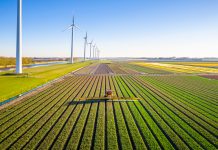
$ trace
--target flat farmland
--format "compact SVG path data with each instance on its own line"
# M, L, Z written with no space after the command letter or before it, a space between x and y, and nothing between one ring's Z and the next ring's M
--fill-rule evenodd
M121 63L95 63L66 76L60 81L55 83L51 86L27 98L18 104L12 105L0 110L0 149L86 149L123 149L127 150L132 149L204 149L213 150L218 149L218 80L210 79L195 75L173 75L167 70L155 66L154 68L140 65L135 67L133 64ZM109 89L113 91L113 95L111 99L104 98L105 92Z
M193 74L203 73L212 74L218 74L218 69L216 68L211 68L214 67L213 65L217 65L216 63L212 64L206 63L196 64L198 63L192 64L184 63L168 63L148 62L134 62L130 64L132 64L138 66L146 67L147 68L160 70L169 72L174 73L183 73L188 74L186 73ZM210 64L212 67L210 68L209 69Z

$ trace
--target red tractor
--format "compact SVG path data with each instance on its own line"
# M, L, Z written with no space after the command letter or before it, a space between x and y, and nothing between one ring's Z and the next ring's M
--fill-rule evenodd
M113 91L111 90L106 90L105 95L105 97L112 98L113 94Z

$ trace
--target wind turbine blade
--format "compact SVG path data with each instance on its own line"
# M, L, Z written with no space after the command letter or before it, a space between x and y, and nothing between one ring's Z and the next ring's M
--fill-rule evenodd
M65 31L70 29L74 26L72 25L69 26L65 29L61 32L65 32Z
M80 30L81 30L78 26L74 25L74 27Z

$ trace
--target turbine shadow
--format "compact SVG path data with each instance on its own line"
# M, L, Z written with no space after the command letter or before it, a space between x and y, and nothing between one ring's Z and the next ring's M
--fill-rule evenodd
M21 77L29 77L29 74L27 73L18 74L16 73L2 73L4 74L0 74L0 76L8 76Z

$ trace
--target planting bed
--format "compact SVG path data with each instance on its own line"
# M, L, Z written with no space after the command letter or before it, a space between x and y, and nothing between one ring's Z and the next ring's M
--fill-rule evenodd
M203 77L211 79L214 79L218 80L218 75L200 75Z
M80 70L74 73L48 88L16 105L8 107L0 111L0 149L83 149L164 149L168 150L173 149L218 149L218 89L218 83L208 79L196 76L149 76L133 73L120 64L95 64ZM113 100L101 99L109 88L113 91L114 96L122 98L123 99ZM94 99L82 100L91 97Z

